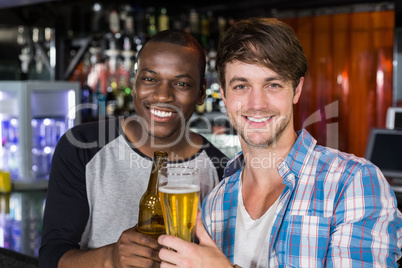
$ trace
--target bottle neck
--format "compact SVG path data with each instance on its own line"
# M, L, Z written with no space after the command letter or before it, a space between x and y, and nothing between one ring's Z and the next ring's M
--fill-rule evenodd
M147 191L149 193L157 194L158 192L158 177L159 171L162 167L166 165L167 161L167 157L166 156L162 156L156 155L154 157L153 164L150 177L149 180Z

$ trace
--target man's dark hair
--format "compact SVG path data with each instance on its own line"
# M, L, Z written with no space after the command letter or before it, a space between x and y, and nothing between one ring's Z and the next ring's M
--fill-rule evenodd
M199 60L199 67L201 82L204 80L205 76L206 60L206 56L205 51L198 41L190 34L184 30L178 29L170 29L159 32L155 35L142 47L138 53L137 60L140 58L142 50L147 44L157 42L161 42L179 45L184 47L191 48L197 51Z

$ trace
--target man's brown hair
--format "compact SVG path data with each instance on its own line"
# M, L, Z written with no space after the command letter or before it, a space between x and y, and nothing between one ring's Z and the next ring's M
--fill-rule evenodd
M273 70L283 78L287 80L291 80L294 88L296 88L301 78L305 76L308 68L307 60L302 47L295 33L291 27L285 23L275 18L250 18L241 20L236 23L227 30L220 41L217 55L216 68L220 85L225 91L225 72L226 64L235 61L239 61L251 64L259 64Z

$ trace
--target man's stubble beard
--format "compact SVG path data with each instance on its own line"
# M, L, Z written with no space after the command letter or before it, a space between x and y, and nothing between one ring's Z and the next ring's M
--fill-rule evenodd
M267 125L266 128L258 130L258 128L252 132L248 132L246 131L248 123L242 128L242 121L240 115L239 120L239 123L234 124L233 119L229 118L232 125L240 137L250 146L256 148L264 148L273 147L284 132L291 120L291 116L287 117L288 116L281 116L274 122L273 126ZM260 133L271 133L267 138L263 137L256 141L250 136L259 132Z

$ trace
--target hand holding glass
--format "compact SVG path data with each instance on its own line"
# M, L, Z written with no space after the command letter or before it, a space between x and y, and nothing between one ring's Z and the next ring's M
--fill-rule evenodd
M159 174L159 192L160 200L162 204L162 208L166 231L167 234L175 236L187 241L193 242L196 217L198 207L200 187L199 184L199 173L198 169L184 166L174 166L172 167L162 168Z

